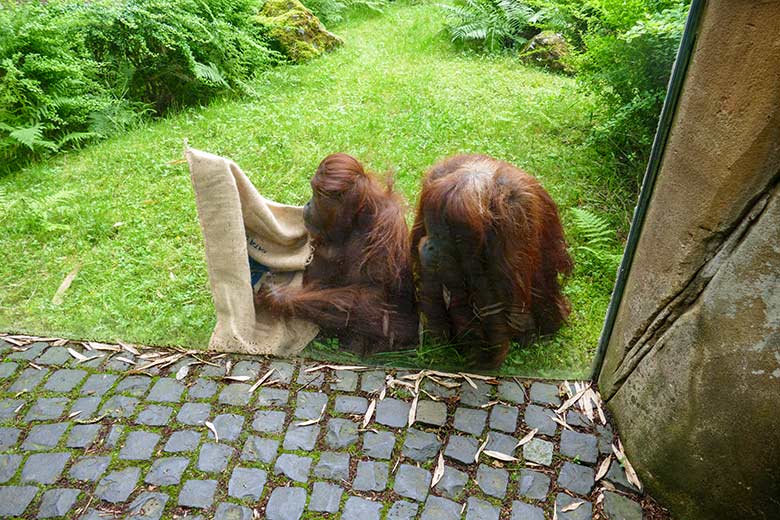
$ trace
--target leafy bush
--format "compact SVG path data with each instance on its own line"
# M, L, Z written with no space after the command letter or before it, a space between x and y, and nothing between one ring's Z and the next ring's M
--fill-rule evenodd
M570 209L574 226L571 227L572 237L577 245L572 248L576 259L575 264L580 272L589 273L592 282L608 292L614 283L616 273L622 257L621 248L616 239L616 232L605 218L591 211L575 207Z
M337 23L343 21L345 12L351 9L366 9L371 11L380 12L387 5L389 0L304 0L303 4L315 14L321 22L328 24Z
M92 2L77 0L55 0L48 3L5 3L0 12L0 172L17 167L21 161L109 135L130 126L148 113L162 114L171 107L199 103L223 91L246 91L248 79L278 58L265 43L264 28L250 20L258 7L255 0L100 0Z
M540 20L541 11L536 10L526 3L514 0L459 0L455 5L440 5L448 16L448 29L453 41L468 43L475 43L490 51L496 51L507 48L517 48L527 43L530 38L539 31L535 26Z

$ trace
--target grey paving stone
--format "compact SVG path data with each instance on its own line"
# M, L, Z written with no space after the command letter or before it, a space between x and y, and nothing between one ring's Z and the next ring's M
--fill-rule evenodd
M334 513L338 512L340 506L340 502L343 492L342 488L336 485L322 482L314 482L313 488L308 507L309 511Z
M483 381L475 380L474 382L477 387L476 389L467 384L464 384L461 389L461 398L460 403L467 406L474 407L479 407L490 402L491 397L492 387Z
M291 383L295 367L289 363L278 361L270 362L269 371L271 368L275 369L271 377L271 380L278 380L280 384L287 385Z
M178 500L178 504L182 506L203 509L207 509L212 505L215 492L218 484L216 480L196 480L192 479L185 482L179 494Z
M536 382L531 385L529 393L529 398L531 402L556 406L560 406L561 402L559 395L559 388L555 385L546 383Z
M64 397L57 397L53 398L41 398L36 401L25 416L25 422L37 421L52 420L59 418L62 414L66 405L68 404L68 399Z
M207 443L200 448L197 466L200 471L218 473L224 471L227 466L230 459L235 453L235 449L223 444Z
M284 430L285 412L279 411L260 410L255 413L252 427L254 430L266 433L278 433Z
M106 439L105 444L106 448L114 449L119 445L119 441L123 434L126 426L119 424L114 424L111 428Z
M101 424L76 424L71 429L65 445L69 448L85 448L91 445L95 440L101 428Z
M332 448L337 449L345 448L358 442L358 425L350 420L345 419L331 418L327 424L325 438L326 445Z
M492 429L508 433L514 433L517 427L518 409L515 407L504 406L499 404L492 407L490 414L490 427Z
M11 427L0 427L0 451L5 451L15 447L18 441L20 433L19 429Z
M120 395L116 395L109 398L104 404L101 409L101 414L105 414L112 417L128 417L132 416L139 400L137 398Z
M380 515L382 508L382 503L359 497L352 496L347 499L341 519L344 520L380 520Z
M211 380L202 378L198 378L189 388L188 395L188 399L192 400L209 399L217 392L217 384Z
M393 490L402 497L409 498L421 502L427 498L432 476L427 470L407 464L401 464L396 473Z
M149 405L139 413L136 419L136 423L151 426L162 426L168 424L171 415L173 411L171 407L156 405Z
M123 470L111 472L102 478L97 485L95 489L94 495L99 498L108 502L115 503L125 502L134 489L140 476L140 469L136 467L130 467Z
M475 463L475 456L480 444L475 438L451 434L444 453L444 456L467 465Z
M458 498L463 491L467 483L469 478L467 474L450 466L445 465L444 473L440 481L434 486L434 490L445 497L454 500Z
M538 433L543 435L554 436L557 429L557 425L552 419L555 415L552 410L535 405L529 404L526 408L524 416L524 420L528 427L538 429Z
M56 446L59 442L59 440L68 427L68 423L56 423L54 424L45 424L33 426L30 430L27 437L22 446L23 450L45 450Z
M148 460L151 458L153 451L160 439L160 435L156 433L144 431L130 431L126 438L124 444L119 453L119 458L125 460Z
M570 496L563 493L557 493L555 501L555 506L558 513L558 520L590 520L592 517L592 504L586 501L572 511L562 512L564 508L576 502L581 502L582 500Z
M585 463L593 464L597 463L598 453L597 439L595 435L581 433L564 429L561 434L560 449L560 453L565 456L578 460Z
M22 455L14 454L0 454L0 484L7 482L14 476L20 465L23 459Z
M292 454L284 453L278 457L274 467L274 473L277 475L283 474L288 478L297 482L306 482L309 474L312 462L312 458L299 456Z
M147 400L159 402L179 402L185 387L178 381L172 378L161 378L156 382L147 396Z
M628 481L625 471L618 461L613 460L607 473L604 478L608 481L613 484L619 489L624 491L637 493L641 491Z
M334 409L336 413L344 414L363 415L367 411L368 401L365 397L338 395L335 400Z
M36 495L38 488L34 486L0 486L0 517L6 518L22 516L25 511Z
M638 503L624 496L608 491L604 491L603 510L605 515L608 520L642 520L642 508Z
M86 456L78 459L70 468L69 473L71 478L82 481L96 481L101 477L108 467L111 461L111 456Z
M358 374L352 371L344 370L337 370L335 373L336 382L332 385L333 390L348 392L353 392L357 389Z
M47 343L41 342L36 342L21 348L26 350L12 352L4 357L10 360L25 360L30 361L41 355L48 345Z
M14 375L18 366L18 364L14 362L1 362L3 360L0 360L0 376L0 380L7 379Z
M122 393L131 395L135 397L141 397L145 394L151 383L151 379L147 376L129 376L122 379L117 385L115 389L115 393Z
M430 400L419 400L416 415L416 422L433 426L442 426L445 424L447 417L447 409L445 403L441 402L437 402Z
M324 373L321 371L306 373L305 369L312 368L317 365L303 365L299 370L299 371L296 383L306 388L320 388L324 382Z
M390 459L396 442L396 436L392 432L382 431L372 432L374 431L366 431L363 435L363 450L364 454L372 458L383 459Z
M552 462L553 450L554 446L551 442L536 438L534 438L523 446L523 455L526 460L547 466L550 466Z
M180 430L171 434L171 435L164 447L164 451L176 453L183 452L187 452L195 450L200 442L201 436L199 432L188 430Z
M95 396L91 396L87 397L82 397L74 401L70 409L70 414L77 412L79 412L77 418L81 420L91 418L94 416L101 401L101 397Z
M569 462L565 462L560 471L557 481L558 486L562 487L568 490L581 495L588 495L595 485L594 476L595 474L593 469L589 467Z
M385 385L386 378L386 374L384 370L374 370L362 373L361 390L368 393L374 393L378 394Z
M402 428L406 426L408 422L410 404L400 400L392 398L387 398L378 402L376 406L376 422L380 424L394 428Z
M550 477L542 472L528 469L522 469L518 481L518 493L523 497L541 501L545 501L550 487Z
M261 364L255 361L242 360L236 363L231 370L231 376L247 376L254 380L256 380L259 376L262 368Z
M479 486L485 494L501 499L505 496L509 478L509 474L505 469L491 467L481 463L477 472L476 479Z
M328 398L327 394L310 392L299 392L296 401L295 417L297 418L306 420L319 418L325 405L326 405Z
M243 450L240 459L251 462L260 462L268 464L272 463L275 459L279 448L279 441L275 439L269 439L250 435L245 442Z
M75 388L86 376L88 373L82 370L60 369L53 373L49 378L44 386L45 390L56 392L68 392Z
M205 366L201 369L200 376L205 377L223 377L226 373L224 364L219 364L218 366L208 365Z
M159 520L162 516L166 504L169 499L167 494L156 492L143 492L129 505L127 519Z
M241 432L244 421L244 417L237 414L221 414L216 416L212 422L216 430L220 442L224 441L231 442L237 440ZM208 435L211 440L214 436L213 432L209 429Z
M256 402L258 406L265 407L275 407L286 406L289 400L289 391L284 389L262 387L256 391L257 395L257 399Z
M283 444L283 448L290 451L299 450L309 451L314 449L318 437L320 432L320 427L316 425L300 426L290 425L284 438Z
M386 520L413 520L416 516L418 508L417 504L401 500L393 503L387 514Z
M214 518L216 520L253 520L253 515L252 510L245 506L226 502L222 502L217 506Z
M431 433L409 428L403 445L402 454L416 461L420 462L428 460L436 456L441 448L441 443L435 435Z
M45 518L62 517L68 514L68 513L76 502L81 491L79 489L65 488L54 488L46 491L42 497L37 518Z
M12 399L2 399L0 402L0 421L4 421L16 418L23 408L26 402L22 400Z
M426 500L420 520L452 520L460 517L462 506L448 499L431 495Z
M342 452L322 452L318 462L314 469L314 475L317 477L336 481L349 480L350 454Z
M228 484L228 492L229 496L240 499L244 499L259 500L267 480L267 474L264 470L253 468L235 467Z
M430 394L441 398L448 399L452 397L456 396L459 390L458 388L447 388L443 386L438 384L432 380L426 379L422 386L422 388ZM465 386L470 386L468 385L464 383Z
M168 485L178 485L183 474L189 464L189 459L182 457L167 457L156 459L149 470L145 478L145 483L153 485L167 486Z
M105 369L108 370L122 372L134 367L129 363L135 361L135 356L127 352L123 352L119 353L110 353L108 360L105 365ZM154 372L154 368L146 370L149 372Z
M35 360L35 363L41 365L65 365L73 359L65 347L50 347L41 355Z
M299 520L302 516L306 501L306 492L303 488L297 487L277 487L271 494L266 507L266 516L267 520Z
M614 435L612 430L609 425L605 426L600 425L596 425L596 433L598 440L598 446L600 453L604 454L608 454L612 453L612 448L611 446L614 440Z
M40 370L30 367L24 369L21 373L10 387L5 391L9 394L15 394L26 391L29 392L35 389L42 381L49 372L47 369Z
M454 428L463 432L478 436L481 435L484 430L488 413L484 410L461 407L458 407L455 412L454 417Z
M466 520L499 520L500 508L497 507L486 501L470 496L467 502L466 516Z
M252 396L249 392L250 386L249 384L239 383L231 383L224 388L220 393L218 399L219 403L228 405L239 406L245 406L249 404Z
M512 501L512 511L511 520L543 520L545 519L543 510L538 507L518 501ZM559 508L557 511L557 518L561 519L561 513Z
M513 380L502 380L499 384L497 393L499 400L517 404L521 404L525 402L525 393L523 387Z
M507 455L514 456L515 448L517 445L517 439L504 433L491 431L487 433L489 437L487 445L485 447L486 450L495 451Z
M352 483L352 489L359 491L373 491L380 492L385 490L387 486L388 475L389 469L387 464L382 462L366 461L359 461L357 467L356 475Z
M573 410L569 410L566 415L565 419L567 423L572 426L581 427L587 427L592 424L585 415L580 412Z
M208 419L211 412L211 405L208 403L199 403L187 402L182 405L176 417L177 421L183 424L192 425L203 425Z

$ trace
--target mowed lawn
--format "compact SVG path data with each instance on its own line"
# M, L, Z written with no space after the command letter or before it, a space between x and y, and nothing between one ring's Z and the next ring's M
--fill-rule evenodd
M84 339L206 347L214 322L202 242L186 164L182 161L183 137L194 147L232 158L247 172L262 194L284 203L303 204L310 196L309 179L320 160L331 152L342 151L355 155L375 171L393 171L412 211L424 170L444 156L460 152L486 153L514 163L538 177L558 203L568 230L571 206L587 207L621 224L625 214L619 190L610 186L608 166L582 145L590 124L590 101L574 89L574 79L524 66L511 56L488 57L455 49L442 31L444 20L437 6L400 3L379 14L356 15L333 29L347 42L340 50L301 66L282 66L260 76L251 95L216 101L209 106L187 110L97 145L43 162L0 179L0 330ZM569 325L555 337L513 352L502 370L521 375L581 376L588 370L609 297L609 290L593 285L590 274L579 268L566 286L574 309ZM385 363L443 366L453 361L446 351L424 350L384 359ZM80 270L59 306L51 300L66 275L79 265ZM311 356L332 355L332 348L310 348Z

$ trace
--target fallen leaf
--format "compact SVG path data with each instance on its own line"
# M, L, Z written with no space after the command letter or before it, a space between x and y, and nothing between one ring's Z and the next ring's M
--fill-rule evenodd
M604 459L600 465L595 476L595 481L597 481L604 477L608 471L612 459L612 455L608 455L606 459Z
M585 391L591 387L589 382L585 389L578 392L573 396L565 401L560 407L555 410L555 413L560 414L576 403L584 395Z
M327 404L326 402L323 406L319 415L317 418L297 423L296 422L296 427L300 427L307 426L319 423L323 418Z
M432 488L440 481L444 474L444 460L442 452L440 450L438 458L437 465L434 471L430 487Z
M190 365L188 364L180 367L177 371L175 375L175 379L179 381L183 380L188 374L189 373Z
M552 416L551 418L552 420L566 429L574 431L573 430L573 428L561 418L558 416Z
M479 407L484 409L486 408L489 408L497 404L499 404L499 401L491 401Z
M133 354L134 355L139 356L140 354L139 350L132 345L121 342L117 343L125 350Z
M411 404L408 414L408 427L412 426L416 420L416 412L418 404L419 397L419 393L415 394L414 398Z
M81 268L81 264L79 262L66 276L55 293L52 299L52 304L57 305L61 305L63 302L65 293L71 285Z
M72 356L79 361L86 361L88 358L82 354L72 348L68 347L67 350L71 355Z
M470 377L463 373L459 373L473 389L477 390L478 388L474 382Z
M273 373L276 369L277 368L272 368L267 372L256 382L250 387L249 391L250 395L252 393L268 379Z
M245 382L251 379L251 377L249 376L224 376L223 379L239 382Z
M30 362L29 361L29 366L37 370L42 370L42 367L34 363Z
M73 412L68 415L68 419L70 419L79 415L82 413L82 410L78 410L78 411Z
M475 455L475 463L479 463L479 458L481 454L484 450L488 443L490 438L489 434L488 434L483 442L478 449Z
M373 415L376 404L376 399L372 399L368 407L362 423L362 428L366 428L366 427L370 422Z
M458 382L449 382L429 374L428 378L440 385L448 389L452 389L460 387L462 384Z
M566 506L561 509L561 512L566 512L573 511L580 507L583 503L586 503L583 501L578 501L580 502L575 502L570 504Z
M219 443L219 440L217 431L213 423L209 421L205 421L205 425L214 435L215 439L215 443Z
M522 438L518 442L516 446L516 448L522 446L532 440L534 436L538 433L538 429L534 428Z
M500 452L489 450L483 450L483 454L489 457L502 461L506 462L510 462L519 461L520 459L514 457Z
M136 362L128 358L122 357L123 356L118 356L114 358L115 360L124 362L131 365L136 365Z

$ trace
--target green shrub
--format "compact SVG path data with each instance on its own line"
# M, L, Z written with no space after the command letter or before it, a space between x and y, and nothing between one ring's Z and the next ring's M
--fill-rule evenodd
M389 0L304 0L302 3L317 16L318 19L325 24L331 24L338 23L344 20L346 12L353 9L364 9L378 13L381 13L384 7L388 4Z
M247 80L279 58L266 43L265 28L251 20L260 7L255 0L97 0L89 3L78 0L56 0L49 2L4 3L0 11L0 172L12 170L25 160L110 135L131 125L150 113L160 115L172 107L200 103L221 92L249 90Z
M444 4L440 6L447 15L449 32L453 41L480 46L491 52L509 48L517 48L527 43L530 38L539 31L535 26L540 20L541 11L537 11L525 2L513 0L458 0L454 5Z

